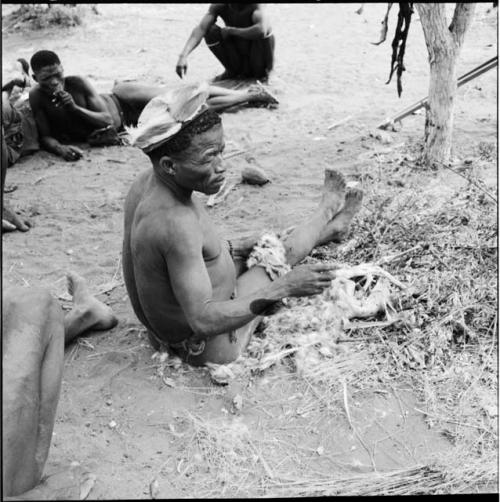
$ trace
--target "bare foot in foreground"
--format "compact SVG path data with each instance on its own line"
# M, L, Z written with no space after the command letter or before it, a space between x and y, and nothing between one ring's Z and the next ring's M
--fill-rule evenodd
M10 497L5 497L3 500L85 500L88 496L94 485L97 477L93 474L84 470L77 462L73 462L71 467L61 472L58 472L44 477L36 487L29 491L19 495Z
M323 245L331 241L336 242L340 242L347 234L349 230L349 226L356 213L361 209L363 196L363 191L358 188L349 188L345 196L345 203L342 209L326 226L320 240L320 245Z
M75 313L85 318L86 329L105 330L113 328L117 324L118 320L113 313L111 308L106 305L92 296L88 290L87 284L84 278L73 272L67 273L67 280L68 292L73 296L74 309Z

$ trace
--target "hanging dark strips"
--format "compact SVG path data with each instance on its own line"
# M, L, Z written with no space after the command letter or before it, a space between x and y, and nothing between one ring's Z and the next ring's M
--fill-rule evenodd
M400 98L402 91L402 85L401 78L403 71L405 71L404 63L403 63L407 38L412 15L413 13L413 3L404 3L400 2L399 7L398 20L394 38L392 42L392 48L391 69L388 81L385 84L389 84L395 71L397 76L397 87L398 95ZM389 9L388 10L386 16L387 17Z

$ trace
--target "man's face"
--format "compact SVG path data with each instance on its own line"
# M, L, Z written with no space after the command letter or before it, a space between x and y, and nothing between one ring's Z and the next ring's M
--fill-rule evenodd
M41 90L45 93L51 96L56 92L64 89L64 77L62 65L58 64L54 64L52 65L46 66L38 70L34 75L36 80L40 86Z
M207 194L214 194L218 192L222 185L225 179L225 169L222 158L222 153L225 147L223 129L221 124L217 124L209 130L199 134L192 138L191 144L174 163L176 170L175 180L183 187Z

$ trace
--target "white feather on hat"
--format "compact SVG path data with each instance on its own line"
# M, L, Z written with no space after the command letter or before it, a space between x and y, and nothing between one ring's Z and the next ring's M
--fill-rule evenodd
M170 139L185 126L208 108L206 102L209 95L209 87L207 83L190 83L184 84L152 99L143 110L138 120L138 126L126 128L130 136L130 143L146 152L150 151Z

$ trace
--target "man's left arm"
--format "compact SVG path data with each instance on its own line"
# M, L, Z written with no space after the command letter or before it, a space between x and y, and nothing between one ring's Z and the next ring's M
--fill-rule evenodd
M81 91L85 98L86 103L86 107L80 106L76 104L71 94L64 91L59 95L60 102L62 106L96 128L103 128L113 124L113 120L111 115L107 109L104 101L95 90L88 80L80 78L78 83Z
M250 40L255 40L267 37L271 31L271 28L267 17L264 13L261 6L258 4L252 15L252 20L253 24L248 28L225 27L221 29L223 36L235 36Z

